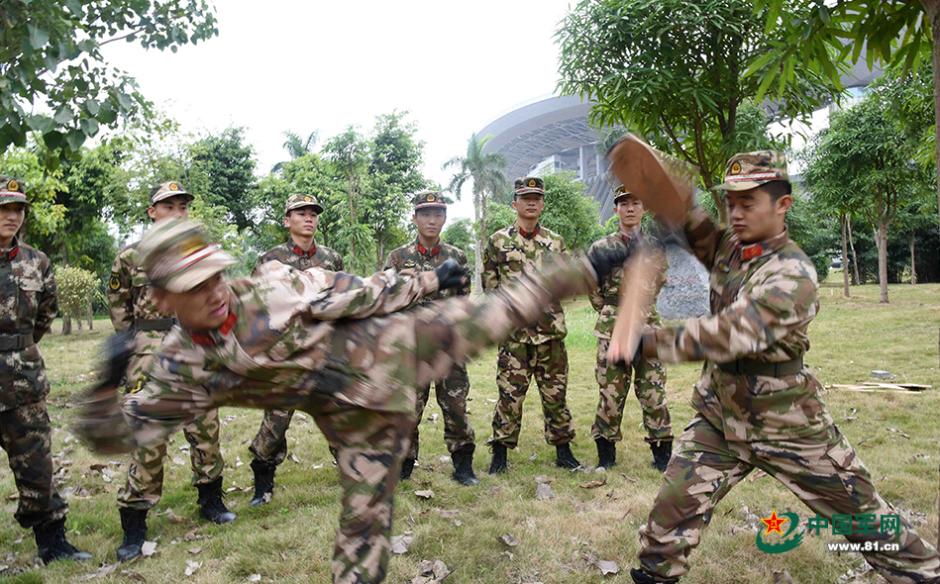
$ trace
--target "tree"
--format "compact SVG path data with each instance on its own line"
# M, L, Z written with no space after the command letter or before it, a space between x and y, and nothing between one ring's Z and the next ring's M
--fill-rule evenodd
M354 126L349 126L346 131L330 139L323 150L327 158L333 165L345 188L345 204L332 209L339 219L337 235L348 245L344 263L352 270L362 273L373 272L374 264L370 260L374 243L371 238L368 226L362 223L361 216L362 211L360 198L367 183L370 160L369 143L357 130Z
M369 169L369 195L364 202L363 222L369 226L376 246L376 268L384 267L386 251L401 243L402 230L401 225L412 208L409 194L426 187L428 182L420 172L424 144L416 139L417 127L412 123L405 121L408 112L395 112L377 117L374 134L371 140Z
M545 208L540 220L541 224L561 235L570 250L586 249L591 243L602 235L599 223L599 209L597 203L591 198L585 195L585 185L576 179L576 175L570 171L545 175Z
M254 174L256 164L252 147L246 143L243 128L229 128L218 135L209 135L193 143L188 149L190 157L185 179L185 184L191 191L200 193L208 204L226 209L229 221L235 224L238 230L242 231L254 225L253 209L256 203L256 180Z
M506 185L506 179L503 172L505 162L501 155L493 153L483 153L490 136L480 138L474 133L469 140L465 157L454 157L443 165L443 169L454 168L458 169L450 181L447 189L460 198L463 186L472 181L472 187L476 236L474 260L473 289L478 291L482 290L481 278L482 268L482 251L485 244L485 239L490 234L487 218L487 199Z
M306 139L302 139L300 135L291 131L284 132L285 140L283 144L284 149L288 152L291 161L314 151L314 147L319 137L319 132L315 130L308 134ZM281 171L286 161L282 161L275 164L271 171L273 174Z
M836 1L816 0L807 1L803 19L788 19L780 16L787 0L756 0L756 8L766 12L766 29L776 40L768 46L763 58L747 72L761 78L761 95L770 91L776 81L776 95L781 95L794 80L793 72L798 64L828 78L829 82L840 85L840 74L864 52L869 68L876 62L898 66L904 70L918 67L921 58L929 55L932 63L933 99L934 163L940 167L940 126L936 122L940 115L940 24L940 0L840 0ZM938 232L940 234L940 172L936 177Z
M442 232L441 237L443 241L460 249L468 256L468 260L473 264L474 246L473 226L471 221L465 217L449 222Z
M57 295L61 311L63 315L63 335L71 334L71 319L78 321L80 330L82 318L88 318L89 330L93 329L92 304L95 298L104 295L99 289L99 280L94 273L74 266L58 266L54 269L57 286Z
M132 76L107 64L101 50L103 46L116 41L136 42L145 48L177 50L188 43L197 43L218 34L214 12L207 0L169 0L161 2L143 2L136 0L32 0L7 0L0 9L0 77L4 85L0 95L0 152L12 145L25 146L28 132L40 133L50 155L43 163L53 166L57 160L54 153L75 154L86 140L98 134L101 127L113 128L148 111L150 105L140 93Z
M728 157L742 146L737 138L740 106L759 93L759 78L741 75L760 58L775 39L763 33L765 18L755 11L750 0L704 0L696 3L683 0L581 0L568 14L556 36L561 48L560 60L561 90L597 101L590 111L590 122L600 126L620 126L631 129L662 150L699 168L703 188L708 189L718 183ZM776 116L790 118L808 115L834 91L832 84L811 69L797 62L793 63L793 82L784 88L774 106ZM725 211L717 193L711 193L723 220ZM799 16L786 2L785 17Z

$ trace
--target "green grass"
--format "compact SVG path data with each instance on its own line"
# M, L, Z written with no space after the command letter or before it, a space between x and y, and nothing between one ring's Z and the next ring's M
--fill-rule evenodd
M442 559L454 572L447 584L544 582L554 584L629 582L628 567L635 565L638 526L644 522L661 479L650 467L637 402L628 398L616 472L607 473L607 485L592 490L578 487L599 475L565 472L553 467L553 451L544 443L537 389L531 388L519 448L510 453L510 472L496 479L483 473L490 459L486 447L495 396L495 352L489 350L469 366L473 387L470 408L480 450L475 463L483 484L463 489L450 482L439 409L432 400L422 424L422 461L412 480L399 488L394 533L412 532L415 540L408 554L392 558L388 582L410 582L421 559ZM222 435L226 461L225 486L246 489L229 493L227 501L240 516L230 527L209 526L199 520L181 434L171 444L163 500L150 518L150 538L159 541L156 556L123 567L93 582L129 582L137 573L149 582L183 581L186 559L203 562L191 582L246 582L251 574L261 574L266 582L328 582L334 528L337 524L339 488L325 443L309 416L297 416L288 437L297 462L289 460L280 468L274 502L258 510L247 507L252 482L247 448L260 420L260 411L225 408ZM917 530L931 541L936 541L937 468L940 455L935 419L940 403L937 345L940 322L940 285L891 286L891 305L879 305L877 286L853 287L853 299L843 299L837 282L822 289L820 314L811 329L812 349L806 358L825 384L867 381L872 369L888 369L901 380L934 385L927 395L869 394L829 391L825 397L833 417L859 451L883 496L897 505L927 515L928 521ZM61 488L73 491L69 524L72 541L96 555L93 564L62 563L8 577L11 582L70 582L94 571L100 563L112 563L120 532L115 496L124 479L124 460L112 460L113 479L109 484L88 467L95 462L110 462L89 455L63 431L70 416L68 396L83 385L108 322L96 320L96 330L66 337L53 333L41 343L53 385L49 411L55 424L54 445L58 465L67 465ZM745 480L720 505L700 547L691 555L692 571L683 582L716 584L772 581L772 571L786 569L798 583L834 583L839 575L860 564L859 556L830 554L824 549L825 538L812 538L791 553L767 556L756 550L753 532L740 532L742 506L759 515L791 510L806 518L808 510L788 491L768 477ZM593 312L584 300L567 305L571 374L568 398L577 427L574 453L586 464L596 460L589 432L597 397L594 375ZM36 554L31 535L13 521L15 487L9 472L0 475L0 563L18 570L29 566ZM700 365L670 366L668 388L674 427L678 432L693 415L687 402ZM622 573L605 578L585 559L590 554L619 563ZM547 475L557 496L553 501L535 501L535 476ZM496 539L507 532L520 541L511 551ZM413 490L431 488L435 494L431 501L414 497ZM169 508L183 521L175 524L163 513Z

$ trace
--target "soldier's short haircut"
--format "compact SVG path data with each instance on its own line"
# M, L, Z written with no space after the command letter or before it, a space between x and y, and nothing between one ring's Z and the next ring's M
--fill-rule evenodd
M762 189L769 193L772 201L775 202L781 198L782 196L792 194L792 189L790 181L776 180L761 185Z

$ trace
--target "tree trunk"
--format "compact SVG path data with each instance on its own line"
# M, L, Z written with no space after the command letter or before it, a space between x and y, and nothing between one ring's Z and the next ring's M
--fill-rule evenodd
M854 244L854 240L852 232L851 214L846 214L846 224L848 236L848 241L850 248L852 257L853 281L853 285L860 285L861 281L859 273L858 262Z
M915 250L915 234L916 233L912 232L909 237L910 256L911 268L910 281L911 285L916 285L917 283L916 263Z
M63 315L62 320L62 335L70 335L72 331L72 326L71 319L69 315Z
M940 39L940 4L940 0L920 0L929 18L932 32L933 43L932 50L933 73L935 108L935 133L937 168L940 168L940 124L936 123L940 118ZM938 229L940 234L940 172L937 172Z
M88 330L91 331L93 330L93 322L94 316L93 307L93 303L90 301L88 304L88 308L87 312L88 318Z
M842 251L843 285L843 296L846 298L850 298L849 277L848 256L847 241L847 214L843 213L841 217L841 235Z
M888 303L888 277L887 254L887 218L882 214L878 220L877 230L875 233L878 251L878 266L880 294L880 303Z
M484 238L487 236L485 225L485 209L483 208L482 191L477 191L475 186L473 195L474 197L474 205L475 223L477 230L477 235L475 243L475 254L474 269L472 287L474 294L483 294L482 279Z

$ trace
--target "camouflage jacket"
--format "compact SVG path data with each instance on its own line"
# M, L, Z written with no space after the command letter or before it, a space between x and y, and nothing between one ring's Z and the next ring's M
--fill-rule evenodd
M619 301L620 290L622 279L622 268L618 267L613 270L590 296L590 300L593 307L598 313L594 333L596 337L609 339L614 328ZM627 235L620 232L607 236L593 243L590 249L594 250L607 247L626 245L634 245L634 239L645 241L654 246L661 247L659 242L646 238L638 232L634 235ZM666 281L666 265L655 283L657 297ZM651 308L651 312L648 320L649 324L657 325L661 322L654 304Z
M306 253L289 238L286 242L273 248L263 254L256 265L255 272L264 262L277 261L299 270L316 267L332 271L344 271L342 256L330 248L314 244Z
M456 247L442 242L428 251L416 241L415 242L395 249L387 256L385 269L393 268L397 271L433 271L448 259L454 259L462 266L467 266L467 258L463 251ZM425 303L433 300L460 295L469 295L470 291L469 281L465 287L440 291L433 295L423 298L420 302Z
M25 244L19 244L15 237L10 248L0 250L0 339L7 343L21 338L25 348L0 352L0 412L6 411L44 399L49 391L49 383L44 370L44 363L36 343L49 331L58 310L55 281L50 261L45 254Z
M371 367L383 367L379 353L394 331L356 337L336 334L336 321L390 314L414 304L419 298L437 291L437 276L430 271L412 278L389 270L364 278L341 272L318 270L296 270L278 262L261 264L254 277L231 281L230 318L218 329L205 334L185 331L178 324L168 333L150 369L147 384L137 399L145 401L147 395L187 394L199 405L230 403L262 408L272 404L281 409L301 408L315 392L331 386L329 372L340 370L338 377L363 377L347 360L352 353ZM416 394L391 385L353 384L330 395L334 400L374 410L414 414ZM135 421L146 426L137 439L142 445L158 441L185 419L141 416ZM135 419L133 407L127 413Z
M518 277L526 267L541 271L545 258L552 254L566 251L564 240L557 234L539 225L534 236L528 239L520 233L516 224L496 232L490 237L483 253L483 264L482 283L485 290L494 290ZM554 303L545 309L545 316L534 326L516 331L510 336L509 341L538 344L557 339L562 339L567 335L564 313L560 304Z
M693 253L710 271L711 315L686 320L679 326L659 329L643 336L644 354L653 353L666 362L706 360L707 365L693 395L692 406L732 441L778 440L812 435L825 430L832 422L817 394L820 384L806 368L797 374L778 377L730 374L722 371L715 365L743 358L764 362L781 362L802 357L809 349L807 329L818 309L816 272L811 261L785 233L758 244L742 245L732 230L718 228L704 210L695 207L688 215L685 231Z
M171 315L164 314L159 311L153 298L147 275L141 266L141 259L136 243L127 246L119 252L113 264L107 293L110 309L110 317L115 331L125 331L138 326L135 336L135 355L153 354L168 331L164 330L139 330L139 322L172 319Z

